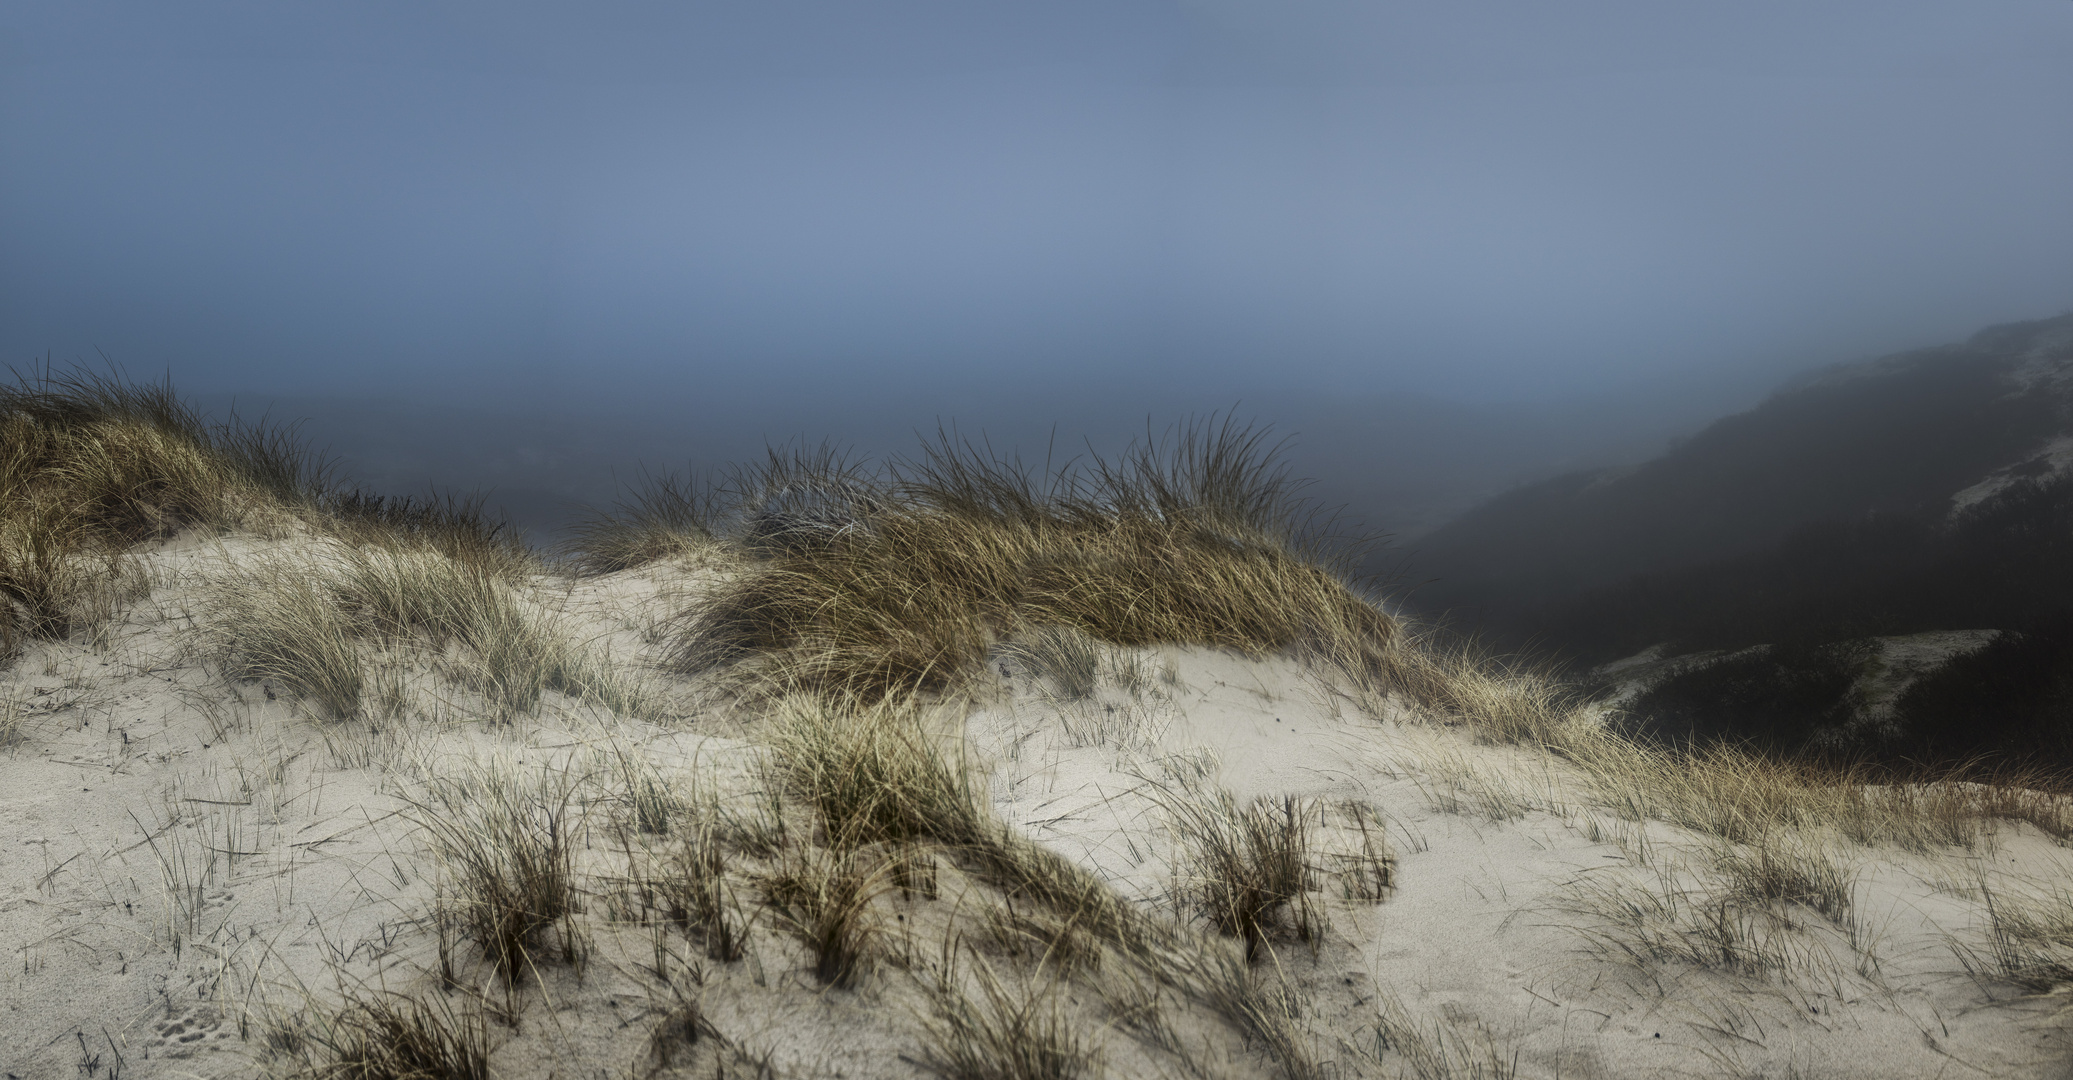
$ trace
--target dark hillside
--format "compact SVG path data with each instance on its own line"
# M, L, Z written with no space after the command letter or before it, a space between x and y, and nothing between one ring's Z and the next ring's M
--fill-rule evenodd
M1963 345L1923 350L1831 369L1780 391L1754 410L1718 421L1668 453L1632 470L1568 476L1521 488L1426 536L1414 555L1414 606L1513 646L1548 628L1545 609L1614 583L1764 551L1817 522L1862 532L1869 543L1876 536L1948 509L1953 494L2027 457L2066 425L2065 392L2052 378L2024 380L2032 367L2073 364L2073 316L1987 330Z
M2073 316L1986 330L1968 343L1836 368L1782 390L1755 410L1720 421L1666 455L1627 473L1574 476L1521 489L1431 535L1418 569L1436 579L1413 594L1417 606L1502 646L1552 655L1580 672L1631 657L1595 676L1620 695L1627 724L1664 739L1748 739L1785 752L1815 751L1859 758L1954 761L1980 757L2073 766L2073 429Z

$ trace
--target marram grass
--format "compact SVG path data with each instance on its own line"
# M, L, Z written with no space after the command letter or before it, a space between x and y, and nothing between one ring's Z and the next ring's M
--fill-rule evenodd
M782 689L877 698L945 689L979 669L998 642L1017 635L1065 629L1122 647L1170 643L1226 648L1257 656L1293 651L1327 661L1372 688L1401 683L1401 634L1397 621L1348 583L1342 555L1311 528L1257 432L1227 425L1189 427L1171 442L1141 447L1122 458L1040 476L947 439L874 479L833 458L783 459L734 481L741 517L767 536L745 538L743 567L681 625L670 660L685 673L737 667ZM773 487L804 507L791 522L767 503ZM803 501L801 490L823 490L825 498Z

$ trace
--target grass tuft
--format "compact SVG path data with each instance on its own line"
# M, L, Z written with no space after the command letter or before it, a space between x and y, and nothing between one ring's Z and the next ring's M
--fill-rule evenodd
M324 582L306 567L282 559L257 559L240 568L213 594L211 615L202 632L204 642L227 678L235 680L275 680L315 706L320 714L340 719L358 714L369 677L356 640L358 629Z
M302 1058L305 1065L299 1074L312 1080L490 1080L488 1031L480 1016L462 1016L443 1006L435 1008L421 1000L388 992L378 996L349 996L343 1007L325 1018L285 1030L272 1040L279 1048Z
M1840 925L1846 924L1851 910L1855 875L1830 852L1804 843L1793 844L1780 837L1763 837L1748 850L1724 848L1717 853L1713 865L1726 881L1728 895L1743 901L1800 905Z
M569 567L578 575L601 575L710 550L718 544L716 524L722 512L721 492L699 479L671 473L643 474L621 501L610 511L593 511L573 528L561 549Z
M727 878L724 855L710 828L701 827L691 836L681 839L671 854L663 877L650 883L668 915L689 937L703 946L709 959L730 963L744 958L750 930Z
M1286 928L1300 941L1312 942L1321 928L1308 896L1313 876L1310 860L1311 841L1320 815L1320 804L1287 797L1272 799L1262 797L1241 808L1225 790L1210 795L1193 788L1164 799L1176 833L1183 838L1192 855L1192 876L1184 890L1204 917L1221 932L1245 941L1247 960L1255 960L1266 941Z
M2056 884L2048 890L2026 894L1995 889L1983 874L1978 881L1978 892L1985 907L1987 919L1985 956L1971 946L1953 942L1953 948L1963 966L1976 977L1990 976L2011 982L2035 994L2060 993L2073 986L2073 891Z
M969 981L976 992L966 989L966 979L953 956L927 985L931 1015L924 1024L925 1040L921 1066L943 1080L1070 1080L1098 1074L1101 1054L1082 1040L1076 1025L1061 1006L1054 986L1032 986L1020 994L1009 989L989 964L974 954Z
M835 852L820 848L793 849L781 862L779 868L763 877L762 886L783 927L792 932L808 949L814 961L814 973L821 982L837 988L852 988L871 970L882 951L883 922L873 909L874 901L892 887L884 862L860 851Z
M515 581L539 570L539 562L508 522L489 515L483 496L464 497L434 494L427 497L384 496L359 490L344 490L325 494L319 501L319 520L332 535L351 547L378 547L397 552L431 552L478 574Z
M447 877L442 902L442 959L447 959L444 934L450 924L478 945L496 975L512 987L520 983L546 953L542 939L548 929L557 929L562 960L576 963L582 954L573 918L578 908L573 855L579 821L572 807L573 792L565 776L560 783L544 772L532 786L500 772L483 772L464 781L446 780L435 786L436 805L418 804L417 816ZM454 978L449 960L446 972L449 982Z
M1341 573L1346 554L1309 526L1261 433L1227 423L1190 426L1168 440L1140 445L1118 459L1042 476L947 437L877 477L830 451L784 454L738 479L747 552L760 560L720 587L709 604L682 618L670 656L674 667L693 674L763 657L752 673L787 689L875 699L941 689L978 671L996 642L1013 635L1076 632L1115 646L1181 643L1226 647L1257 655L1294 650L1380 683L1394 679L1400 662L1396 621L1349 587ZM1085 669L1064 658L1053 678Z
M1517 1074L1517 1052L1507 1058L1488 1029L1477 1023L1473 1037L1455 1025L1436 1021L1428 1029L1416 1021L1396 996L1384 993L1374 1035L1373 1059L1395 1056L1408 1070L1407 1075L1420 1080L1512 1080Z

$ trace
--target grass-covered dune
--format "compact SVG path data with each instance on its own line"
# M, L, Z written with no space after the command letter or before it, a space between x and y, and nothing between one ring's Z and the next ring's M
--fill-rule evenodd
M1440 643L1348 578L1356 550L1306 510L1259 432L1200 423L1111 459L1034 470L949 437L883 464L788 449L714 479L652 476L554 551L531 551L469 500L391 500L352 490L278 426L205 423L167 387L46 371L0 386L0 937L19 972L0 984L0 1062L12 1076L283 1076L368 1080L551 1076L1328 1077L2056 1075L2073 1059L2062 995L2073 978L2072 802L2041 778L1865 773L1716 746L1674 748L1629 741L1594 703L1544 676Z

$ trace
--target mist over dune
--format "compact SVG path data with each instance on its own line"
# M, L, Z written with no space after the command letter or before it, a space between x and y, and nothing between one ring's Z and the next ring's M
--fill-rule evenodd
M1176 386L1089 394L1090 387L987 391L941 397L864 388L835 400L804 392L788 402L743 406L725 394L694 394L664 405L635 395L619 402L580 398L561 408L446 403L433 399L251 394L197 395L210 415L261 415L298 423L301 434L362 486L390 495L422 495L433 488L480 495L540 542L550 542L588 507L608 507L646 472L712 473L780 445L827 442L873 458L909 454L941 428L1036 464L1116 451L1133 441L1155 440L1190 418L1227 414L1270 430L1314 505L1341 515L1348 529L1385 534L1401 545L1504 490L1565 470L1638 462L1709 419L1724 403L1759 391L1740 385L1698 397L1680 388L1548 403L1477 404L1409 394L1328 397L1263 389L1224 401Z
M741 2L6 0L0 28L0 1080L1565 1080L2067 1076L2073 1039L2073 329L2073 294L2073 5L2063 0L1837 0L1729 5L1603 0L760 0Z

